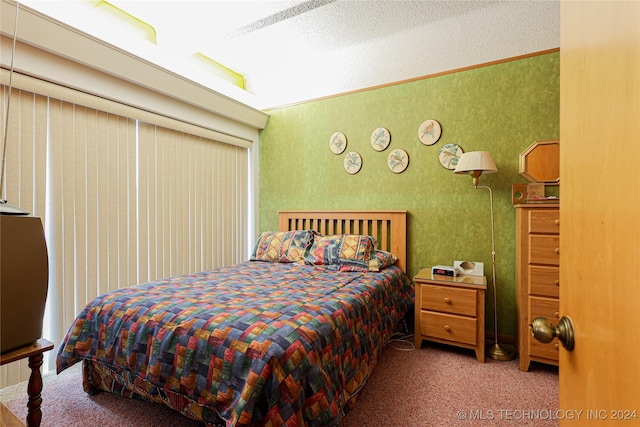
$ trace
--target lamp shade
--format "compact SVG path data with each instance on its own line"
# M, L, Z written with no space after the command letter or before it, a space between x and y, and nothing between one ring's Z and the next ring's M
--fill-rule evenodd
M453 173L460 174L471 174L474 172L478 172L486 174L489 173L494 173L498 171L494 161L488 151L476 151L472 152L463 153L459 160Z

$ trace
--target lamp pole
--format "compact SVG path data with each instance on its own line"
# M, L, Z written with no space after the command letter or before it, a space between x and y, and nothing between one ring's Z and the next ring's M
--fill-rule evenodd
M474 178L474 185L476 189L483 188L489 190L490 202L491 228L492 260L492 279L493 289L494 311L494 336L495 342L493 346L488 349L487 353L492 359L504 361L515 359L515 353L508 349L504 348L499 344L498 337L497 291L496 278L496 258L495 241L494 220L493 195L491 187L487 186L477 186L477 178Z

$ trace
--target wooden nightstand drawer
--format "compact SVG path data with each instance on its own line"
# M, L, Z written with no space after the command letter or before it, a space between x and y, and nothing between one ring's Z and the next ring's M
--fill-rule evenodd
M541 210L531 210L529 213L529 230L531 233L548 234L559 234L560 227L559 220L559 209L545 209Z
M559 267L535 266L529 265L529 295L535 295L559 298Z
M544 264L548 265L559 266L559 236L545 235L530 235L529 238L530 252L529 259L529 263L534 264Z
M437 313L423 310L420 314L420 328L422 335L458 342L474 345L476 344L476 331L477 319L441 313Z
M476 298L477 291L470 289L459 289L455 288L423 284L421 295L421 309L475 317L477 312L476 309Z

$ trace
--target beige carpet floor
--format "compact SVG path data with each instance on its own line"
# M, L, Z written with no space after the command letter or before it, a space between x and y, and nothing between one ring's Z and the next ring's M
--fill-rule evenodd
M421 349L406 351L387 346L383 352L371 378L361 391L355 407L340 423L341 427L384 426L422 427L457 426L534 426L549 427L558 425L558 371L556 367L533 363L530 372L519 372L517 361L501 362L489 359L483 364L477 363L473 351L425 342ZM60 374L44 376L42 427L100 426L105 427L187 427L201 425L163 406L104 393L88 396L82 389L80 364ZM0 400L23 421L26 416L26 382L0 391Z

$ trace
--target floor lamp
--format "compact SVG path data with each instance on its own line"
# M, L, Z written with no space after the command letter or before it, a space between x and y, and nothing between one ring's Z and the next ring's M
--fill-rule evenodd
M494 308L494 330L495 344L488 349L486 354L493 359L505 361L515 359L515 352L500 345L498 341L497 293L496 282L496 260L495 243L494 222L493 199L492 189L488 186L478 186L479 178L482 174L494 173L497 172L497 167L489 152L485 151L476 151L462 154L454 171L457 174L468 174L472 176L475 189L484 188L489 191L490 201L491 225L492 263L492 273Z

